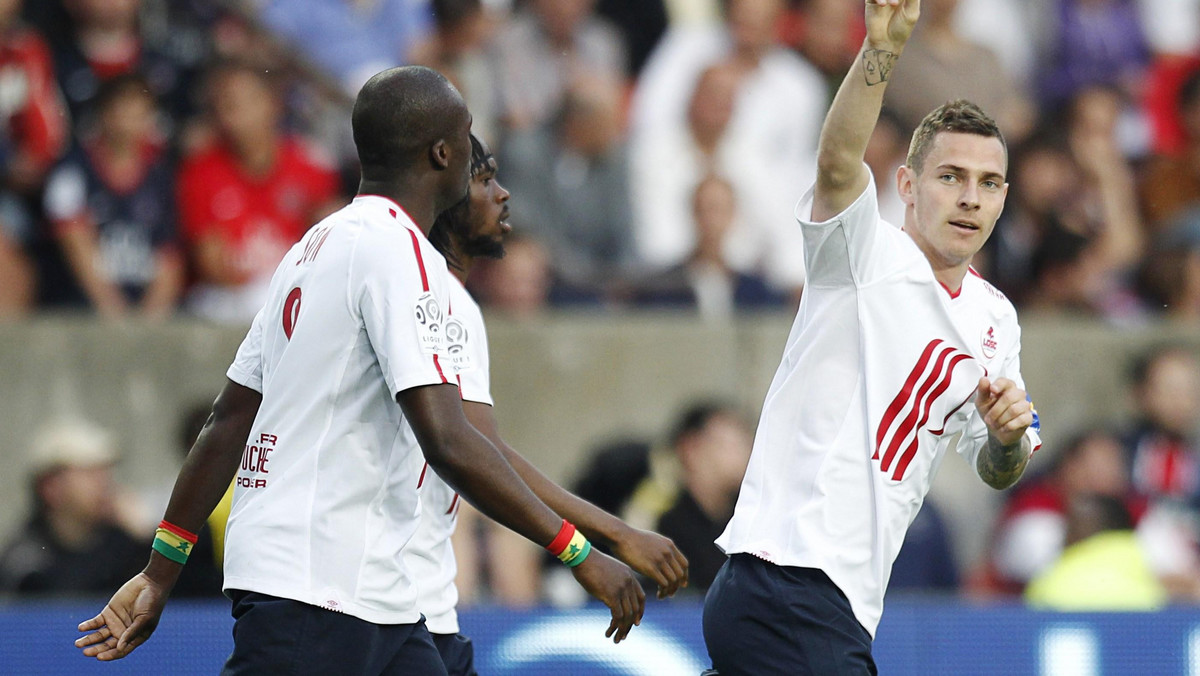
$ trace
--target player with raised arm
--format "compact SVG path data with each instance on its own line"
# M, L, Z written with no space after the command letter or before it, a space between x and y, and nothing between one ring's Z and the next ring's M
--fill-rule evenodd
M535 494L592 540L601 542L624 562L658 584L658 597L665 598L687 583L687 561L671 540L656 533L636 529L558 486L503 441L499 434L490 388L488 343L482 313L464 285L477 258L501 258L504 254L504 237L511 229L507 222L509 193L497 180L498 163L486 145L472 134L472 175L468 196L458 204L439 215L429 235L430 242L446 259L451 275L446 335L450 357L456 368L466 417L472 425L492 441ZM457 590L454 583L457 566L450 540L455 527L459 495L435 474L422 466L423 478L420 492L423 508L419 530L404 551L408 566L420 581L418 604L451 676L469 676L474 673L471 640L460 634L456 614Z
M466 195L469 177L471 118L457 90L442 76L425 67L405 67L386 70L365 83L355 102L351 125L363 170L358 195L353 202L313 227L289 252L273 275L268 299L238 351L210 417L181 470L146 569L119 589L99 615L78 625L88 634L75 641L85 655L106 661L123 657L150 638L199 528L233 478L237 478L225 544L224 587L233 600L234 648L223 674L446 674L417 606L417 586L402 561L402 549L416 530L419 517L419 452L441 477L489 516L539 544L554 543L565 529L562 519L534 496L497 449L466 420L444 338L450 279L443 259L425 238L437 215ZM579 582L613 611L608 634L620 641L641 618L644 597L628 567L596 552L571 569Z
M871 649L893 560L947 450L964 456L985 483L999 490L1015 483L1039 443L1037 418L1023 388L1019 366L1020 332L1013 304L969 267L992 231L1006 199L1007 150L996 124L972 103L950 102L931 112L915 131L905 165L897 170L897 188L906 208L902 230L880 220L873 178L863 160L889 77L919 17L919 0L869 0L866 5L867 35L855 66L844 80L827 115L820 139L816 185L795 210L804 236L807 279L802 302L763 407L751 457L733 517L716 543L730 556L705 599L704 635L715 670L724 676L875 674Z

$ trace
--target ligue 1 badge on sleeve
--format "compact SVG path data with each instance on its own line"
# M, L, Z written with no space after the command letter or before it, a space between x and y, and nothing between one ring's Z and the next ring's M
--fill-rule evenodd
M442 322L442 312L435 296L430 292L426 292L419 297L414 307L414 317L421 349L424 354L437 354L442 352L444 337Z
M982 333L981 342L982 353L985 359L989 360L995 357L998 345L995 335L995 331L994 327L990 326Z
M458 318L451 316L446 318L445 324L444 337L445 346L450 362L456 373L465 373L475 369L470 348L470 337L467 328Z

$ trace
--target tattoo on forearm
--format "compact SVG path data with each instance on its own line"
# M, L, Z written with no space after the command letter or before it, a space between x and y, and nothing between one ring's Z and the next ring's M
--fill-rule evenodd
M867 86L872 86L886 82L889 78L897 58L896 53L880 50L863 50L863 70Z
M998 489L1006 488L1015 484L1022 474L1028 461L1028 455L1021 440L1009 446L1005 446L989 436L988 442L980 453L977 463L978 474L988 485Z

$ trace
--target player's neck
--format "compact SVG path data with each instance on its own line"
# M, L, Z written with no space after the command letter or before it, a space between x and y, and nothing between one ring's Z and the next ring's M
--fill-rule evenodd
M394 180L384 180L361 178L357 195L375 195L385 197L397 203L421 230L427 237L438 214L432 196L423 195L429 191L416 190L412 185Z
M465 286L466 282L474 263L473 257L467 256L461 253L456 252L456 256L453 262L448 261L448 267L450 272Z

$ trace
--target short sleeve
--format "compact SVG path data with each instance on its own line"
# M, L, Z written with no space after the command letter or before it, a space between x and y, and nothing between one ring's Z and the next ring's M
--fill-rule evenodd
M469 341L469 347L471 351L471 361L468 369L459 373L459 382L462 399L493 406L493 399L490 390L490 379L487 336L483 322L479 321L475 327Z
M262 393L263 360L262 356L263 344L263 325L266 306L255 316L250 329L239 347L234 360L227 371L227 377L234 382L256 391Z
M45 212L51 221L59 222L71 220L84 214L87 208L87 182L83 170L77 165L65 162L52 172L47 181L43 200Z
M445 278L447 274L444 261L431 247L422 246L423 236L398 224L385 234L375 231L365 232L355 247L351 288L360 289L355 302L387 385L393 395L413 387L450 382L443 367L445 320Z
M801 227L803 235L807 279L805 285L811 288L866 285L886 275L897 266L897 256L908 237L898 229L882 221L879 212L875 181L868 168L868 182L863 192L842 212L822 222L811 221L815 188L810 188L796 205L795 216Z

